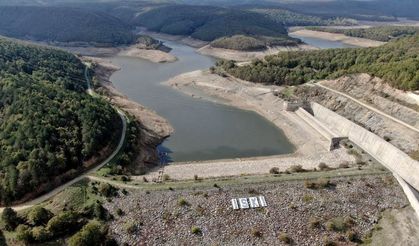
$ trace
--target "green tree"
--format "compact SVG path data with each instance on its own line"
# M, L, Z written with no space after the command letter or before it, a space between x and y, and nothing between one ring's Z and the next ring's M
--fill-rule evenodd
M18 223L18 219L19 221L16 211L9 207L6 207L3 211L2 216L2 220L4 224L5 229L9 231L14 230L16 227Z
M96 246L102 245L106 238L107 230L106 232L106 228L104 225L97 221L92 221L87 224L78 232L69 239L68 244L70 246Z

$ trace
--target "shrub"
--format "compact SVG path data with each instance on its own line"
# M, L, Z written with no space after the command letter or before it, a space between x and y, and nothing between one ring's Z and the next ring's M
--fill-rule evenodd
M101 183L98 190L100 194L106 197L109 197L116 196L117 192L117 189L113 186L107 183Z
M116 208L116 213L119 217L120 216L124 215L124 213L122 209L118 208L117 210Z
M196 235L200 235L202 232L200 228L196 226L192 226L191 229L191 233Z
M300 165L292 165L291 167L286 170L290 172L292 173L296 173L303 172L307 171Z
M391 140L392 139L388 136L385 136L383 137L385 141L390 142Z
M310 217L309 223L309 227L313 229L320 228L321 226L321 222L318 218L312 217L311 219Z
M322 162L322 163L319 164L318 167L320 171L325 171L330 170L330 167L326 164Z
M312 201L314 198L315 197L306 194L306 195L303 196L303 201L307 203L308 202Z
M335 246L337 245L336 242L335 242L328 238L324 238L323 241L323 245L326 246Z
M164 174L163 177L163 181L169 181L171 179L169 175L168 174Z
M201 180L200 179L199 176L195 174L194 176L194 180L197 181Z
M309 189L322 189L329 188L333 186L334 186L334 184L330 182L330 180L323 178L321 178L315 181L311 180L307 180L304 182L304 186Z
M61 212L60 214L56 215L49 220L47 224L46 229L51 232L53 236L57 236L65 234L70 232L76 230L79 225L79 216L77 213L69 211L64 211L66 212Z
M352 218L348 217L344 218L340 217L338 217L328 221L326 224L326 229L330 231L343 232L347 231L350 228L354 225L355 225L355 221Z
M286 244L291 244L292 242L292 240L287 233L282 232L281 234L280 232L279 239L280 241Z
M132 234L133 234L137 231L138 225L131 221L128 222L126 222L124 226L125 229L127 233Z
M3 210L2 217L1 216L2 220L3 221L5 230L10 231L15 229L18 223L18 217L16 211L9 207L7 207Z
M349 163L347 162L342 162L344 163L339 164L339 168L349 168Z
M178 205L181 206L189 206L189 204L186 200L186 199L182 197L178 199Z
M38 226L40 227L34 227L32 230L32 234L33 240L35 240L37 242L44 242L50 239L51 237L50 233L42 226Z
M28 222L32 225L44 225L50 220L53 215L50 211L42 207L38 206L34 208L28 213L27 218Z
M280 174L279 168L275 167L274 167L270 169L269 173L272 174Z
M348 240L352 242L356 242L360 240L359 239L357 233L353 231L348 231L346 235L347 235Z
M69 239L68 244L70 246L85 246L98 245L102 245L102 243L106 238L107 230L106 232L106 227L99 222L97 221L92 221L87 224L78 232Z
M263 234L259 229L255 228L253 228L251 232L252 236L255 237L260 238L264 235Z
M22 225L17 226L16 231L16 238L20 241L28 242L32 240L32 234L29 226L21 224Z

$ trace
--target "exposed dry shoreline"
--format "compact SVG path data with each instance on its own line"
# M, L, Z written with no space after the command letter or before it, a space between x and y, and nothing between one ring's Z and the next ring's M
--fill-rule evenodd
M147 49L143 49L139 48L134 45L120 51L118 55L123 56L145 59L155 63L175 62L177 59L175 56L169 53L159 50Z
M304 45L292 46L283 46L269 47L268 49L261 51L243 51L211 47L209 44L197 50L197 52L203 55L211 56L222 59L229 60L233 60L237 61L242 62L250 61L254 59L263 59L265 56L270 55L277 54L278 52L295 51L313 50L318 49L314 47L309 45L303 44Z
M138 152L138 156L136 160L137 164L146 163L158 163L158 155L156 149L157 146L162 143L165 138L169 137L174 130L168 121L153 111L131 100L126 96L116 90L112 83L109 79L112 74L121 68L114 65L105 59L93 57L83 57L83 59L96 64L95 69L96 76L99 82L97 90L105 95L109 99L111 103L123 110L134 118L141 125L141 132L138 136L141 144L141 151Z
M290 34L294 34L300 36L306 37L323 39L333 41L339 41L349 45L352 45L362 47L376 47L385 44L385 42L382 42L368 39L351 37L347 36L343 34L330 33L326 32L314 31L305 29L301 29L290 33Z
M259 174L267 174L271 168L275 167L283 172L292 165L300 165L308 169L313 169L323 162L332 167L336 167L345 162L352 163L356 160L353 156L348 154L345 149L338 149L330 152L325 147L325 139L316 132L293 113L282 110L283 102L271 92L282 88L271 86L259 85L231 78L226 78L203 71L196 71L176 76L166 83L192 96L230 105L247 110L252 110L258 113L279 127L296 147L295 154L252 158L241 158L222 160L176 163L165 167L164 172L174 179L179 180L191 179L196 175L202 178ZM144 176L150 180L158 176L157 170ZM132 179L142 179L141 175Z

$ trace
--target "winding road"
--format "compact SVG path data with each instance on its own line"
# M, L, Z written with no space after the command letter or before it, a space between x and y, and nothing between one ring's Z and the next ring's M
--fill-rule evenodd
M114 107L120 117L122 124L122 130L120 139L118 144L116 148L108 158L99 164L92 168L85 171L77 177L59 186L45 194L38 197L32 200L16 206L12 206L10 207L17 211L22 210L32 207L49 199L65 189L66 188L80 181L85 178L88 178L89 175L97 171L105 165L109 163L120 151L124 144L126 136L128 118L124 112L118 108ZM92 88L90 80L88 74L88 69L91 64L86 64L85 72L84 73L87 84L88 90L87 88L87 93L91 96L95 97L99 97L101 95L96 94ZM3 212L4 207L0 208L0 212Z

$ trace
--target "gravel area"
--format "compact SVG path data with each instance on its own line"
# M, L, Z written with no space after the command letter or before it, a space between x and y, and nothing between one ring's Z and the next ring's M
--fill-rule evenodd
M323 245L325 237L342 245L355 245L348 240L345 232L338 232L325 229L327 221L338 218L352 218L353 225L347 229L358 233L361 238L373 228L379 219L380 213L386 209L398 209L409 203L397 183L391 176L370 176L361 177L342 178L331 180L334 185L328 188L316 190L305 188L304 181L280 182L263 184L241 185L217 188L204 188L193 190L167 190L146 192L137 190L130 190L128 195L115 198L104 206L116 217L109 223L111 235L121 244L134 245L285 245L279 238L280 233L286 233L292 240L295 245ZM265 208L242 210L233 210L230 203L231 198L250 197L264 195L269 206ZM311 227L309 221L313 218L318 218L319 226L315 228ZM197 234L192 233L192 227L200 228ZM125 213L120 216L115 212L119 208Z

